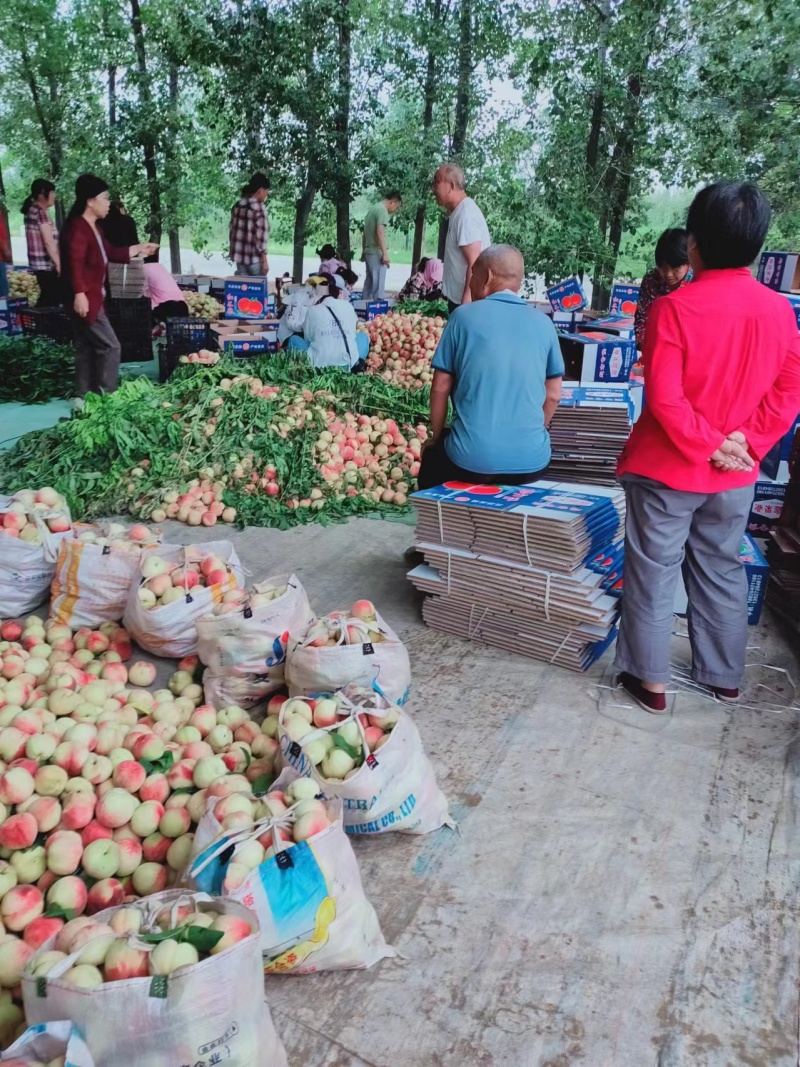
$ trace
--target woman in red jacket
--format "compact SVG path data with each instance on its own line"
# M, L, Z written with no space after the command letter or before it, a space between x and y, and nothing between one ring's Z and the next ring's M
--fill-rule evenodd
M89 173L78 176L75 188L75 201L61 234L61 264L66 306L71 310L76 354L76 394L80 399L88 392L112 392L117 388L120 358L120 345L104 310L105 286L108 261L126 263L134 256L155 254L158 245L147 243L120 249L108 244L96 223L108 214L110 204L108 185L100 178Z
M691 205L687 221L689 262L694 273L693 283L655 301L648 321L643 351L647 403L622 453L617 473L625 488L627 509L622 615L615 662L621 684L645 710L656 713L666 711L665 687L671 677L669 656L675 587L682 568L689 602L688 623L693 662L692 678L720 700L736 701L743 676L747 635L747 594L745 574L739 557L760 459L791 426L800 410L800 340L791 306L785 297L756 281L749 269L763 244L772 215L768 201L754 184L721 183L702 189Z

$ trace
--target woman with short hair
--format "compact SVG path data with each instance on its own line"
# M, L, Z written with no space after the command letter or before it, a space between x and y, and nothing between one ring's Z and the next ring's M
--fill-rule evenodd
M647 392L646 405L622 453L617 472L626 492L625 589L615 663L621 684L643 709L657 714L666 710L665 687L671 676L669 656L675 588L682 568L689 603L688 620L693 680L722 701L737 701L743 676L747 638L747 594L745 574L739 556L761 458L792 425L800 408L800 341L792 308L786 298L756 281L749 268L764 243L771 217L770 205L754 184L729 182L712 185L697 194L687 214L688 259L694 274L692 283L656 300L649 316L643 358Z
M643 347L645 330L648 316L655 300L676 290L689 281L691 277L688 258L686 229L670 228L662 233L655 247L655 259L656 267L645 274L641 283L634 324L637 347L640 351Z

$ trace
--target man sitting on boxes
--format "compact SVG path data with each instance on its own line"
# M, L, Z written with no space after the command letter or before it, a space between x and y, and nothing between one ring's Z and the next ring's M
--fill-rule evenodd
M550 320L516 295L524 278L524 262L519 250L508 245L493 245L483 251L474 264L470 286L472 301L453 311L433 359L434 376L431 393L431 438L423 450L418 482L422 490L453 480L477 484L521 485L538 478L550 461L550 442L547 427L560 398L564 365L556 332ZM449 399L453 402L454 414L451 426L445 427Z

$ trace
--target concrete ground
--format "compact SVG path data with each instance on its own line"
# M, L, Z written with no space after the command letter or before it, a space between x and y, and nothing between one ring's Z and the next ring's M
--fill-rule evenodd
M798 711L734 710L681 691L669 716L656 718L617 705L617 697L595 687L608 675L609 655L585 677L425 629L401 554L414 540L410 526L360 519L339 527L312 526L287 532L249 529L232 537L253 580L294 569L320 612L346 606L357 597L370 597L409 645L413 683L410 707L459 827L418 838L390 834L354 842L366 891L377 911L386 937L403 955L366 971L266 980L267 996L293 1066L318 1067L787 1067L798 1063L800 853L796 767L800 754ZM770 621L752 630L753 660L798 671L788 646ZM794 695L785 675L750 669L751 684L767 677L778 703L789 704ZM220 534L170 524L169 540L188 543Z

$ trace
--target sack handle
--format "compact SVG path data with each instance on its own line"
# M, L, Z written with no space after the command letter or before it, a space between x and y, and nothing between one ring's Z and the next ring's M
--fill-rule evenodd
M196 859L189 867L189 876L197 876L210 864L229 848L234 847L234 855L237 850L237 846L241 846L271 830L273 834L273 842L278 851L284 851L280 846L284 844L277 836L277 830L292 826L295 820L294 804L287 811L275 816L267 816L254 822L251 826L240 830L230 831L222 830L220 834L204 851L212 850L204 857L202 862L198 864Z

